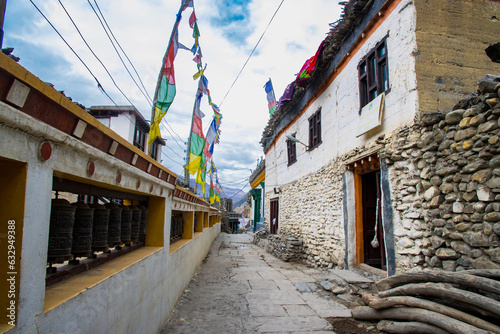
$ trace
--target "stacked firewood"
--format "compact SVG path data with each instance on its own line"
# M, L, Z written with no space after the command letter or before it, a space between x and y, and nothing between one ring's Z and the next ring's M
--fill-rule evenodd
M434 334L449 333L500 333L500 269L486 269L484 270L472 270L457 272L433 271L424 271L399 275L381 280L376 284L378 291L377 295L363 293L364 302L370 306L362 306L355 308L351 311L353 319L367 321L380 321L377 326L379 330L389 333L430 333Z

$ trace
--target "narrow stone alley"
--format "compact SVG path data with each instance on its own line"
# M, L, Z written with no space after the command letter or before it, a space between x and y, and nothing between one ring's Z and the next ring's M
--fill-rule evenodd
M321 287L331 281L344 280L339 275L347 274L362 281L370 281L352 272L331 271L313 268L299 263L284 262L252 243L252 236L247 234L229 234L221 233L214 242L207 257L179 301L169 321L162 330L162 334L175 333L333 333L332 318L351 318L350 308L355 304L339 298ZM372 332L368 323L368 331L360 325L356 333Z

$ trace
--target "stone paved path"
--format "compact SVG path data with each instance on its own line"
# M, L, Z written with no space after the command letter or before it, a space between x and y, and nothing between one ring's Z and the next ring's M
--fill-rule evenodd
M331 272L323 270L310 268L302 264L283 262L252 243L252 237L246 234L232 235L221 233L212 246L209 254L178 303L169 321L162 330L160 334L173 333L184 333L188 334L205 333L331 333L332 327L325 317L351 317L349 308L338 302L317 283L325 279Z

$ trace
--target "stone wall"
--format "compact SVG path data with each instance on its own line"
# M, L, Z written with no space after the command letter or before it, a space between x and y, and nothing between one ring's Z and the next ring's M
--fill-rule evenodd
M390 135L380 137L372 147L359 147L345 156L339 157L320 170L297 181L281 187L281 192L278 196L271 192L266 193L266 222L269 221L269 198L280 196L279 234L298 236L303 243L303 259L311 266L344 268L345 238L342 202L343 198L342 179L347 163L356 157L377 147L380 158L385 160L388 167L391 187L397 272L427 268L437 268L451 271L476 268L500 268L500 131L499 126L500 100L496 86L500 81L500 77L491 77L480 80L479 92L460 102L454 109L446 112L426 114L415 125L404 127ZM349 236L349 243L355 242L354 236Z
M385 150L382 154L390 166L395 210L395 233L398 258L398 268L405 270L415 267L422 268L441 268L452 271L465 269L500 268L499 236L500 232L500 162L499 123L500 109L497 83L500 77L484 77L479 84L479 95L474 94L459 103L453 111L424 115L419 124L400 132L388 142Z

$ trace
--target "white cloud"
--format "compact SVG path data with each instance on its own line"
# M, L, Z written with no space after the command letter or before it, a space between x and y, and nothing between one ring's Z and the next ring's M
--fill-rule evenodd
M255 161L264 154L258 142L269 117L264 85L268 79L272 79L277 100L287 85L292 81L306 59L312 56L329 30L328 24L339 19L340 7L335 1L321 0L285 0L257 49L220 107L223 115L221 142L215 149L215 165L219 156L222 161L218 171L229 184L250 174L250 169L255 169ZM15 48L14 54L21 57L21 64L36 75L43 74L42 80L54 83L56 87L86 106L112 104L96 87L95 82L84 67L34 8L21 1L8 1L5 22L4 47L11 46ZM212 25L221 16L213 1L194 1L201 35L200 39L209 87L214 103L220 104L267 25L281 0L254 0L246 5L247 12L239 12L244 19L233 23ZM100 0L99 4L114 34L140 74L149 95L153 96L159 70L180 3L175 1ZM127 74L88 3L64 0L64 4L88 42L126 95L149 120L151 107ZM187 140L190 128L190 121L197 84L191 77L197 70L191 53L180 49L175 62L177 95L165 119L183 140ZM35 1L93 72L106 90L118 104L128 104L127 100L116 89L103 68L86 47L56 0ZM182 175L181 158L186 154L163 128L162 135L167 138L168 147L163 150L169 156L162 162L173 171ZM183 14L180 32L180 42L191 48L193 41L187 22L191 11L189 7ZM247 33L238 43L226 37L231 28L236 34ZM201 108L207 116L203 121L206 128L213 112L205 103ZM60 68L51 72L47 66ZM66 59L57 62L50 59ZM180 141L174 133L175 140Z

